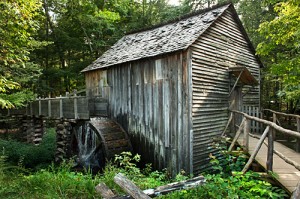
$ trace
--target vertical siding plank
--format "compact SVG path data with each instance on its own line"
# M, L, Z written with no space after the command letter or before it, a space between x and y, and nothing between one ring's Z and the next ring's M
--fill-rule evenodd
M168 80L164 80L163 83L163 102L163 118L164 126L163 124L164 130L164 143L165 147L169 147L170 143L170 133L169 135L170 128L169 130L170 124L169 125L170 121L169 109L170 103L170 89L169 82Z
M177 132L178 132L177 139L177 148L178 146L177 153L178 165L177 165L179 172L183 167L183 161L182 157L183 151L182 152L183 144L183 101L182 103L183 97L182 98L183 92L182 90L183 86L182 80L183 81L182 77L183 71L183 53L180 53L180 60L178 63L178 77L177 75L178 82L177 86L178 94L177 98L178 100L177 106L178 114L177 119L178 117L177 125L178 123Z
M192 56L190 48L188 51L187 58L188 64L187 62L188 67L187 65L188 75L187 73L188 79L188 120L188 134L189 132L188 140L189 138L188 145L188 150L189 158L188 156L189 162L189 166L188 171L189 173L193 173L193 125L192 116L193 98L193 93L192 70Z
M159 110L158 103L159 99L158 90L158 82L157 80L154 84L153 97L153 126L154 144L154 166L155 168L159 168L159 131L158 133L159 129L158 127L159 125Z
M180 56L176 54L176 55L172 56L171 62L168 62L172 64L171 65L170 71L171 69L170 82L170 115L169 113L170 121L170 144L171 142L170 149L170 155L169 165L173 165L172 168L172 173L174 174L178 174L179 172L177 165L178 164L177 159L178 137L177 139L178 133L177 129L178 127L177 121L178 119L178 111L177 107L178 103L178 64L177 64L180 59L179 58Z
M188 160L189 155L188 153L189 133L189 129L188 118L189 112L188 114L189 106L188 108L189 103L188 94L188 85L189 87L188 80L188 55L186 50L183 54L183 62L182 81L182 90L183 94L182 98L183 116L183 154L182 152L183 160L183 169L186 171L188 171L189 159Z

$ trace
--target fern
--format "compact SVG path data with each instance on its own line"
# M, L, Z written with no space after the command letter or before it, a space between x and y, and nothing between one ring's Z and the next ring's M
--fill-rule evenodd
M7 156L5 156L5 151L3 147L2 154L0 156L0 179L3 179L4 177L4 171L7 166L6 164Z

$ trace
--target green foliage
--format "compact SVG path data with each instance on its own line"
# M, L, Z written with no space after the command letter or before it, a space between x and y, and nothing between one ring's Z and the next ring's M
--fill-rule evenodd
M219 198L217 199L226 198L230 199L233 198L284 198L289 196L281 188L274 187L269 183L261 180L257 180L257 176L253 173L246 173L245 175L233 176L228 177L224 178L221 174L205 175L206 183L202 186L194 189L178 191L159 198L162 198L208 198Z
M50 163L54 160L54 155L56 147L56 135L54 129L49 129L47 131L43 137L42 143L40 145L36 146L31 144L21 143L17 141L11 140L1 140L0 138L0 148L4 150L7 157L7 161L12 164L17 166L21 159L22 161L22 165L26 167L27 168L39 168L49 164Z
M279 188L274 186L268 182L259 179L259 175L256 173L250 171L245 174L240 174L234 171L241 171L246 163L247 158L240 149L239 149L233 153L227 153L227 139L221 139L214 142L214 147L220 150L221 156L216 157L210 154L211 162L215 174L208 174L204 175L207 182L203 185L194 189L184 190L174 192L165 196L159 197L162 198L208 198L214 198L218 199L225 198L277 198L287 198L288 196L285 191ZM232 173L237 174L233 176Z
M37 19L39 16L39 10L41 6L40 2L37 0L19 0L11 1L5 0L0 2L0 9L1 13L0 20L0 108L11 108L20 106L33 97L28 97L28 92L20 90L24 85L24 79L28 78L32 79L33 77L24 73L26 65L28 65L30 51L35 47L43 45L36 41L33 37L38 28Z
M259 32L266 39L257 46L257 53L262 56L268 61L270 74L268 78L278 82L282 84L282 88L278 94L288 101L296 101L300 99L300 81L299 77L300 73L300 66L299 68L300 58L299 50L300 42L300 21L298 13L300 12L300 6L299 1L289 0L285 1L282 1L276 4L274 8L277 15L273 20L262 23L259 28ZM266 1L272 3L274 1Z
M119 155L116 155L115 158L114 162L118 164L116 165L120 165L119 166L124 168L126 172L135 173L140 173L140 171L137 167L136 162L137 164L140 160L140 155L138 154L132 157L132 153L130 152L123 152Z
M218 149L219 152L215 155L211 154L209 156L211 160L210 161L211 164L214 172L220 173L222 176L227 177L225 176L230 176L232 172L237 171L237 172L242 170L246 163L248 157L246 156L241 148L236 148L238 149L233 152L228 152L228 148L227 147L229 142L229 138L222 138L218 139L215 139L213 143L212 142L212 147Z
M43 169L39 171L29 175L25 175L21 173L10 174L10 180L5 182L6 186L0 186L0 196L7 198L62 198L94 198L96 195L94 188L99 180L99 176L94 176L89 172L84 174L71 171L72 162L68 163L64 162L62 165L57 168L53 165L47 169ZM3 183L1 180L1 184Z
M152 171L151 165L149 164L146 166L144 170L139 169L136 164L140 161L140 155L137 154L133 156L131 152L123 152L119 155L116 155L115 160L116 166L120 169L119 172L126 174L126 176L134 182L142 189L154 188L158 186L162 185L168 181L167 173L165 173L157 171Z
M94 188L98 183L103 182L114 191L120 194L124 194L120 188L113 181L114 176L120 172L124 174L142 189L154 188L158 186L166 184L170 182L165 173L156 171L152 171L150 164L143 170L133 168L136 161L132 159L139 156L132 156L130 153L126 152L117 157L117 165L108 162L102 174L93 175L88 171L83 172L85 173L71 171L75 162L64 162L58 167L52 165L47 169L42 169L36 172L29 174L25 173L20 169L10 172L4 169L7 165L4 157L0 156L0 183L6 186L0 186L0 196L7 198L83 198L95 198L99 197ZM256 179L258 176L254 173L246 173L246 175L229 176L225 177L220 174L211 174L205 175L206 180L206 184L197 188L173 192L165 196L161 196L158 198L249 198L282 198L287 197L286 193L282 190L276 187L272 187L270 183ZM182 180L186 179L183 172L176 176L176 180ZM119 165L122 161L122 166Z

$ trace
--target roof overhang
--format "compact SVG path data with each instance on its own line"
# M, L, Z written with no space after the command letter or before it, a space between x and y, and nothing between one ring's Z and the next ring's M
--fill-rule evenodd
M242 84L247 85L255 86L259 84L257 80L255 78L247 68L243 66L236 66L234 67L229 67L229 73L233 74L233 75L239 79L237 81L241 82Z

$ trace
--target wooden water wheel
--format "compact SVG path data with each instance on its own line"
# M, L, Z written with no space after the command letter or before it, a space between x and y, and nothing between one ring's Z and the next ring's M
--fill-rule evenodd
M92 128L100 135L103 149L102 148L105 158L109 160L113 158L117 154L119 154L124 151L131 151L132 153L132 146L129 138L125 130L117 123L107 118L99 118L95 119L91 119L90 123Z
M95 148L88 153L92 157L94 162L98 162L100 167L104 166L106 160L110 160L114 158L116 154L119 154L124 151L128 151L132 152L132 146L129 138L126 132L120 125L113 121L107 118L92 118L87 124L83 121L78 121L72 124L68 122L63 122L57 125L57 142L56 161L61 162L65 158L70 158L74 156L78 156L78 163L81 165L83 159L80 157L82 149L78 149L84 145L91 145L91 142L86 140L91 138L96 139ZM84 125L89 126L87 127L93 131L91 131L84 129ZM94 136L89 136L85 137L87 133L96 135ZM78 134L78 129L85 131Z

